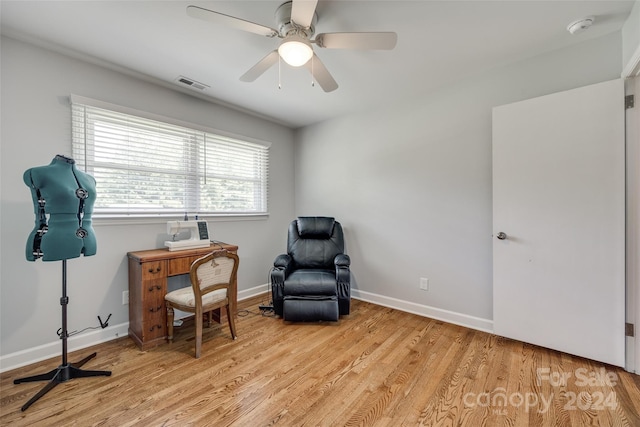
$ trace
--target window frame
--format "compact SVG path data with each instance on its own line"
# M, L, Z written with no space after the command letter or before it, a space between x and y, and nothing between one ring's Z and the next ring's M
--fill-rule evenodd
M204 144L208 135L224 140L228 139L231 144L236 141L242 144L258 145L264 148L264 160L261 164L263 168L261 177L257 181L262 188L260 192L264 208L256 211L218 211L178 212L174 210L169 212L155 211L143 209L137 213L127 208L128 212L100 212L100 208L94 208L93 218L104 221L115 220L119 223L128 220L132 223L164 222L168 219L181 218L186 214L192 219L195 214L200 219L214 219L227 220L231 218L240 219L259 219L269 216L269 170L271 142L223 131L209 127L149 112L130 108L73 94L69 97L72 116L73 116L75 104L92 108L107 110L114 113L132 116L138 119L154 121L173 126L181 127L197 133L202 133L202 137L198 143ZM71 142L72 154L78 153L76 146L81 143L85 158L75 158L80 168L86 169L88 164L86 141L86 134L80 137L83 142L77 142L76 131L74 127L74 118L72 117ZM197 155L190 159L196 161ZM200 171L196 174L207 173ZM84 129L88 128L85 122ZM85 172L91 174L90 170ZM185 173L190 172L185 169Z

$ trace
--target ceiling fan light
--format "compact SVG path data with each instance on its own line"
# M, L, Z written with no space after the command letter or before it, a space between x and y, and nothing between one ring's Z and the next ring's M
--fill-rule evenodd
M292 35L285 38L278 48L279 54L286 63L292 66L297 67L301 66L308 62L313 55L313 50L308 40L302 37L296 35Z

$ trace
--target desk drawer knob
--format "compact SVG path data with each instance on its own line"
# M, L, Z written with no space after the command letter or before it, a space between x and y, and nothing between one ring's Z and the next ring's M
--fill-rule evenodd
M149 293L150 291L151 293L154 289L156 290L160 290L162 289L161 286L157 285L153 285L148 288Z
M155 269L153 268L149 268L148 271L150 273L157 273L161 271L161 268L160 267L156 267Z
M152 307L148 310L152 313L160 311L162 307L161 306L157 306L155 309Z
M153 326L149 329L149 332L153 332L156 329L161 329L162 327L162 326L158 324Z

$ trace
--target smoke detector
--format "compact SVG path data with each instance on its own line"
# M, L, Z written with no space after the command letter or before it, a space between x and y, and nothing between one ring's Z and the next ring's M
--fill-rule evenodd
M571 23L567 26L567 31L572 34L576 34L585 30L590 27L593 23L596 18L592 16L588 16L575 21Z

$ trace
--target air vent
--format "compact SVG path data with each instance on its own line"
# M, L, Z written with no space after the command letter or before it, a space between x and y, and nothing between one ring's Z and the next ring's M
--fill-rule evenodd
M208 85L201 83L189 78L183 76L179 76L174 80L178 83L195 89L202 90L203 90L209 87Z

